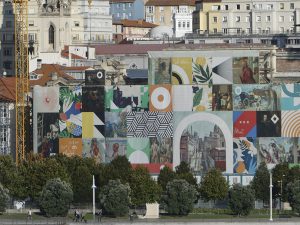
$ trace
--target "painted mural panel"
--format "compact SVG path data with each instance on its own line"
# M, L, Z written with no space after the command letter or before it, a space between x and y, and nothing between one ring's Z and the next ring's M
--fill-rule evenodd
M102 87L82 87L82 112L104 112L105 110L104 106L105 104L105 93L104 86Z
M233 67L232 58L227 56L228 57L211 57L212 71L212 83L215 84L232 84L233 80L233 73L232 75Z
M233 107L234 111L273 111L280 110L280 86L266 85L233 85Z
M212 107L213 111L232 111L232 86L230 85L213 85L212 89L213 93L212 100Z
M172 90L172 95L173 111L211 111L212 109L212 88L207 85L173 85Z
M174 150L180 149L180 153L175 156L174 160L183 161L188 163L193 171L204 173L213 168L217 168L223 171L230 170L230 168L226 168L227 164L232 162L232 128L230 124L232 124L232 112L212 113L203 113L205 112L192 113L176 112L174 116L175 123L174 144ZM226 162L229 156L231 156L228 162ZM177 158L179 155L180 159Z
M281 109L284 110L300 110L300 84L298 83L294 83L296 84L282 84L281 87Z
M56 113L58 112L60 108L59 101L59 87L47 87L35 86L34 89L34 94L33 99L34 97L34 103L35 111L38 112L42 112L49 113L51 112Z
M75 156L73 155L82 156L82 139L78 138L60 138L59 141L59 153L62 154L69 156Z
M257 144L255 139L253 138L247 137L249 138L240 137L242 138L234 138L233 141L233 173L246 174L254 174L256 170L257 164Z
M159 164L168 163L172 163L173 159L173 142L172 138L167 138L157 137L155 138L150 138L150 142L151 146L150 145L151 150L150 155L150 162L153 163L161 163Z
M150 142L149 138L128 138L127 142L127 146L126 155L129 161L134 164L149 164L150 162Z
M60 104L59 117L59 125L60 131L59 136L62 138L81 138L82 134L82 122L81 105L82 91L81 87L75 86L77 87L61 87L60 90L60 95L59 100Z
M85 73L85 85L89 86L89 85L93 86L98 85L105 85L105 70L86 70Z
M260 138L258 139L259 145L259 163L261 162L278 164L287 162L288 163L293 163L298 160L299 156L299 138L294 138L274 137L270 137L268 138Z
M82 139L82 146L83 144L82 151L82 157L85 158L91 158L95 159L95 162L98 163L104 163L105 161L105 139L99 139L93 138L91 139Z
M59 141L58 137L59 131L59 114L57 113L39 113L37 114L38 132L38 152L44 157L48 157L57 154L59 150L59 144L58 146Z
M125 138L106 138L106 147L105 158L105 162L108 163L119 156L121 156L126 155L127 141L127 139Z
M106 91L105 96L105 103L106 111L117 112L126 111L128 112L133 111L148 111L149 107L149 96L148 85L136 85L128 86L130 85L126 85L122 86L107 86L105 87Z
M109 138L126 137L127 135L127 128L126 121L127 113L125 112L106 112L105 115L105 137Z
M127 137L172 137L173 135L173 113L171 112L130 112L128 113L127 114Z
M257 127L256 112L254 111L242 111L244 112L238 111L234 111L233 114L233 136L236 137L256 137L257 135Z
M178 85L181 84L191 84L193 83L192 58L190 57L173 57L172 59L171 57L172 69L172 76L171 80L172 84Z
M208 84L211 86L213 83L213 74L211 68L211 59L203 57L195 57L197 58L193 58L192 67L192 72L193 84Z
M171 59L169 58L155 58L153 59L149 59L149 65L150 69L149 72L149 84L170 84L171 82L171 69L172 71L171 63Z
M83 112L82 115L82 137L85 138L105 138L105 118L104 120L105 113L103 112L93 113L95 112Z
M282 123L281 130L282 128L281 135L284 137L300 137L300 111L281 111Z
M171 92L172 86L170 85L150 85L149 92L150 92L149 101L150 99L149 110L151 111L168 112L172 111L172 96Z
M259 83L259 58L257 57L239 57L237 58L233 58L233 69L232 67L233 75L233 82L236 84L252 84Z
M281 111L260 111L255 113L257 113L257 137L280 137L281 135Z

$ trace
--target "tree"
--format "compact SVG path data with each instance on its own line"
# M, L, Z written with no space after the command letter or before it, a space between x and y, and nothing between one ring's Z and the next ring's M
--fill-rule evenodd
M197 198L197 192L195 187L184 180L174 179L176 180L171 181L167 184L166 191L162 197L162 202L166 209L169 214L178 215L187 215L193 208L194 203Z
M207 202L211 200L215 201L224 199L227 196L228 192L228 184L225 178L223 177L221 172L217 169L211 169L202 179L200 185L200 196Z
M197 186L197 180L191 172L191 170L189 166L186 162L182 161L175 169L176 177L176 179L182 179L186 180L189 184L194 185L196 188Z
M110 180L107 185L105 185L101 191L99 196L101 205L105 211L107 213L114 216L122 216L127 214L129 210L130 198L130 186L127 184L123 184L118 180Z
M229 191L229 203L228 201L229 206L233 213L240 216L241 215L245 216L249 214L252 209L254 208L254 204L255 198L253 191L250 187L246 186L243 186L239 184L235 184Z
M300 180L299 180L292 182L288 183L286 190L287 192L287 197L288 201L290 204L294 212L299 213L300 213Z
M288 163L280 163L275 166L272 172L273 174L273 186L274 184L273 191L273 197L276 198L280 197L282 201L286 200L286 196L284 190L285 189L288 182L290 182L290 179L289 181L285 178L288 176L289 172L289 170ZM282 195L284 196L281 196L281 192L282 190Z
M157 182L158 182L158 183L161 187L164 192L166 189L166 187L168 183L169 182L175 179L176 175L174 171L168 167L167 166L163 167L160 171L160 174L159 174Z
M9 193L7 189L3 187L3 186L0 182L0 213L1 213L5 212L7 204L8 199L9 201L9 197L8 193Z
M39 203L41 212L45 214L45 215L49 217L60 216L66 216L68 212L69 206L73 199L73 192L71 188L71 185L64 181L63 182L60 178L56 178L48 181L41 192L40 199Z
M253 179L251 183L251 188L254 190L256 199L261 200L265 202L269 202L269 195L270 197L269 190L269 172L265 163L264 162L259 165L259 166Z
M147 203L153 203L157 202L160 198L161 192L161 188L157 183L157 182L152 179L147 169L148 168L142 167L144 166L139 166L133 170L130 182L131 194L131 200L133 205L138 206L144 205Z

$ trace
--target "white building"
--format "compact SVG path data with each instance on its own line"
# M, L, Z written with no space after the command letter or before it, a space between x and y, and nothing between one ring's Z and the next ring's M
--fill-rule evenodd
M64 47L64 45L74 45L92 43L110 43L112 40L112 18L109 14L109 1L103 0L99 1L91 1L91 6L90 8L87 0L39 0L37 1L28 1L28 27L29 51L32 58L38 58L40 53L59 53ZM0 1L0 25L1 29L0 71L1 75L4 71L9 75L14 75L14 69L14 22L13 5L11 0Z
M187 12L189 11L183 12L178 11L173 15L174 29L174 36L177 37L183 37L188 33L192 33L193 29L192 28L192 22L193 20L192 15L192 11Z

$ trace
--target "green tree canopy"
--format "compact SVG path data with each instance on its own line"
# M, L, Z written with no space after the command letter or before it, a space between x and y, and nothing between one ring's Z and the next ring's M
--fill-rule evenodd
M7 205L7 203L9 199L9 193L7 189L3 187L3 186L0 182L0 213L5 212Z
M169 214L180 215L186 215L193 209L194 203L197 198L197 192L195 187L187 182L188 181L180 179L182 180L174 179L176 180L170 181L167 185L166 190L162 197L162 202L166 209Z
M241 215L245 216L249 214L254 207L254 204L255 198L253 190L249 187L247 186L243 186L239 184L235 184L229 191L229 199L228 204L233 213L240 216Z
M182 161L175 169L176 179L182 179L186 180L189 184L194 185L196 188L197 186L197 180L191 172L191 170L189 166L186 162Z
M45 215L49 217L60 216L66 216L68 212L69 208L69 204L72 202L73 198L73 192L71 188L71 185L64 181L63 181L59 178L54 178L56 179L51 179L47 182L42 191L40 195L40 199L39 203L41 212L45 214Z
M294 212L298 213L299 215L300 211L300 180L299 180L292 182L288 183L286 190L287 192L287 197L288 201L290 204Z
M123 184L118 180L110 180L107 185L106 185L101 189L99 197L101 206L105 211L107 213L114 216L123 216L127 214L129 210L130 200L130 186L127 184Z
M269 180L269 176L270 178L269 172L265 163L263 163L265 162L261 163L256 171L256 173L251 183L251 187L254 191L255 193L255 197L257 200L261 200L265 202L269 202L269 195L270 197L269 190L269 184L270 186Z
M217 169L211 169L202 179L200 185L200 193L201 199L202 197L204 201L208 201L213 200L213 201L218 200L222 200L227 196L228 192L228 184L225 178L223 177L221 172Z
M133 205L139 206L144 205L147 203L152 203L157 202L160 198L161 192L161 188L157 183L157 182L152 179L149 173L148 169L142 166L139 166L133 170L130 182L131 194L131 201Z
M159 174L157 182L158 182L158 183L161 187L164 192L166 189L166 187L168 183L169 182L175 179L176 175L174 171L168 167L167 166L163 167L160 171L160 174Z
M282 195L283 193L282 199L283 201L287 199L287 197L284 190L285 190L287 183L289 182L291 182L286 179L289 173L289 170L288 163L279 163L281 164L277 164L272 171L273 175L273 197L276 198L281 197L281 186L282 188Z

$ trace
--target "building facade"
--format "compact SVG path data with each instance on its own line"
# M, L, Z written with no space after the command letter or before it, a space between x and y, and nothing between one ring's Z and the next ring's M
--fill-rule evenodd
M153 23L162 26L167 26L173 29L174 34L176 29L179 35L182 31L190 29L186 26L192 27L191 20L190 16L187 14L191 14L195 9L195 0L167 1L169 0L149 0L145 5L145 18L147 22ZM184 27L182 26L184 21ZM187 15L189 16L186 18ZM176 19L176 21L173 20Z
M135 20L139 20L144 19L144 0L110 0L110 13L113 17L114 22L115 21L119 21L123 19Z
M298 26L300 19L300 2L293 0L271 0L248 0L244 1L230 0L198 0L196 3L196 10L193 14L193 31L199 33L209 33L232 34L267 34L290 33L295 32L299 30Z
M92 1L90 8L87 1L82 0L76 1L51 0L53 1L28 1L28 30L29 52L31 58L38 57L40 52L59 52L66 45L75 44L100 43L112 42L112 18L109 12L109 1ZM0 68L1 74L14 75L14 18L12 1L2 1L0 4L1 47Z

